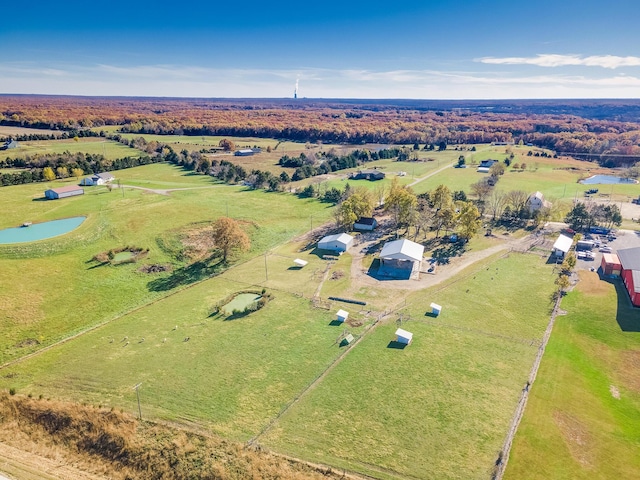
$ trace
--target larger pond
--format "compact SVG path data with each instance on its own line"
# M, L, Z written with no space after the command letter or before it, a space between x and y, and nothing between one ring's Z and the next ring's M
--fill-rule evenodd
M81 216L40 223L14 228L9 228L0 230L0 244L4 244L23 243L47 239L63 235L75 229L82 224L86 217Z
M580 183L589 185L594 184L630 184L639 183L635 180L609 175L595 175L581 181Z

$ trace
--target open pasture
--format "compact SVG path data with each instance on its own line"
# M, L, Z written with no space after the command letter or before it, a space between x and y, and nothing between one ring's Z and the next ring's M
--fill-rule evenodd
M630 306L627 293L619 280L613 282L601 280L595 272L581 272L579 285L561 302L568 315L558 317L514 443L504 479L537 479L562 478L581 479L606 478L637 478L640 467L640 436L640 385L638 371L640 364L640 313Z
M0 281L4 287L0 295L0 307L3 313L0 323L3 333L0 343L0 363L35 350L164 295L177 288L181 288L221 270L216 260L204 265L189 266L172 247L181 231L201 222L211 222L224 214L240 220L252 239L252 250L238 259L247 259L284 242L308 229L310 213L320 224L330 217L330 209L314 200L302 200L290 195L249 190L230 186L173 192L169 195L159 195L141 190L125 189L123 195L117 188L110 192L105 187L87 187L85 195L54 201L40 201L44 188L71 183L55 181L48 184L35 184L0 188L0 201L7 211L0 222L0 227L13 227L28 221L36 222L84 215L88 219L77 229L66 235L46 241L0 246ZM100 264L91 260L97 253L131 245L150 250L143 262L113 266ZM148 169L150 180L155 173L164 181L170 181L173 175L179 176L177 168L167 165L149 165L138 169ZM172 272L149 275L136 271L143 264L173 264Z
M235 440L246 441L258 432L290 401L329 365L341 351L335 340L342 330L329 324L333 317L331 312L311 307L308 300L281 292L274 292L274 297L262 310L236 318L210 315L211 306L240 288L223 276L199 284L123 317L101 328L20 364L4 370L0 382L4 388L14 384L21 392L126 408L132 412L137 412L134 385L142 381L140 392L143 416L204 425L216 433Z
M26 135L59 135L62 133L60 130L38 129L35 128L21 127L0 125L0 137L6 137L10 138L15 137Z
M470 267L449 284L408 295L406 307L396 313L395 318L403 318L401 327L414 333L413 343L401 350L392 342L398 323L391 318L367 335L331 372L328 376L285 414L260 440L264 445L292 455L358 471L382 478L486 478L490 475L547 323L553 282L551 268L535 255L513 254ZM425 314L433 300L444 307L438 319ZM529 298L521 303L522 291L527 291Z
M83 153L95 155L102 155L109 160L126 157L139 157L143 154L140 150L123 145L117 142L107 140L100 138L88 137L75 140L71 139L32 141L19 142L19 148L2 151L0 151L0 160L7 158L23 158L27 156L51 154L61 154L65 152L76 153Z

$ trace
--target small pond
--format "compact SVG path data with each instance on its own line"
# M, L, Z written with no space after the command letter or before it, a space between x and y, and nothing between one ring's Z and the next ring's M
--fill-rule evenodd
M595 175L581 181L580 183L589 185L596 184L630 184L639 183L635 180L609 175Z
M117 263L120 263L132 260L135 256L133 252L129 251L123 251L114 255L113 261Z
M30 242L47 239L66 234L80 226L86 218L82 216L69 218L34 224L27 226L6 229L0 230L0 244L9 244Z
M234 310L239 311L244 311L247 307L256 302L261 298L261 295L250 293L242 293L235 296L233 300L222 307L223 313L227 315L231 315Z

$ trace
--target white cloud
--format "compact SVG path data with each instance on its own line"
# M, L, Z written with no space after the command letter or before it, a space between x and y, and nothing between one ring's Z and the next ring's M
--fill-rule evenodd
M629 75L595 76L561 75L557 74L524 76L515 73L459 71L413 70L334 69L329 68L271 69L212 68L186 65L85 65L55 64L45 65L0 63L0 92L15 93L86 95L193 97L292 97L297 79L299 83L299 97L320 98L387 98L454 99L547 98L638 98L640 94L640 78Z
M640 57L632 56L628 56L624 57L611 55L590 56L572 55L548 54L539 54L534 57L507 57L503 58L487 57L479 58L474 61L487 64L510 65L534 65L544 67L585 66L592 66L613 69L632 66L640 66Z

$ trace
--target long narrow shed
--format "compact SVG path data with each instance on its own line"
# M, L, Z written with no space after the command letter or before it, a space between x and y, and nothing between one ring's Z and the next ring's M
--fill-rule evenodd
M68 186L62 187L57 188L49 189L44 192L47 199L58 199L63 198L80 195L84 195L84 189L78 186L72 185Z

